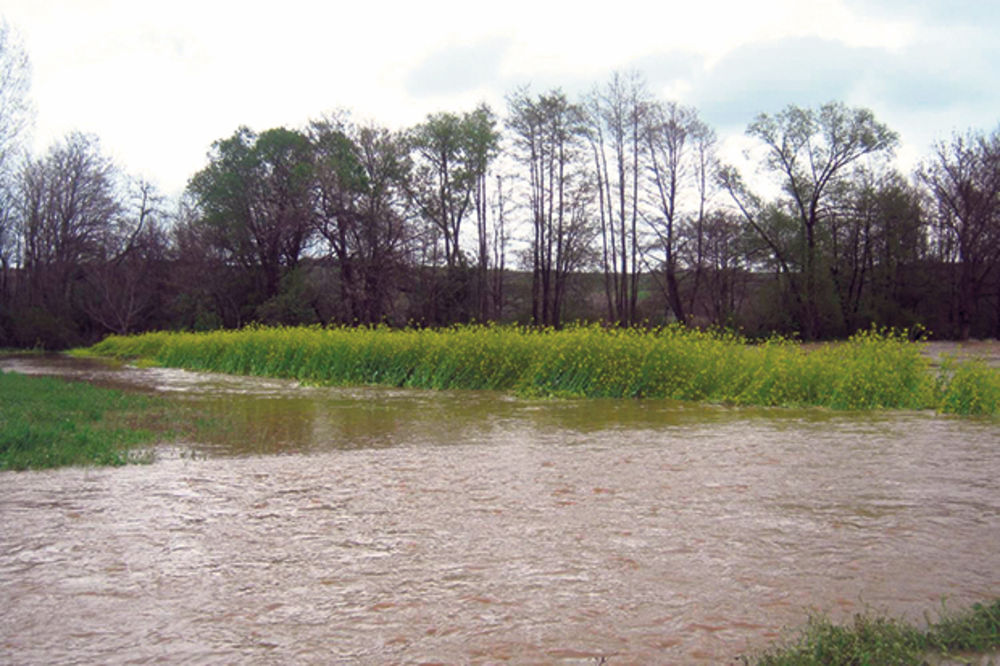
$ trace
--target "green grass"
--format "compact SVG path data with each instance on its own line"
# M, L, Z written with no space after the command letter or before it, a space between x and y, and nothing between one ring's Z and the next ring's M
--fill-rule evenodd
M773 647L758 655L743 658L744 663L772 666L852 665L856 666L917 665L928 663L930 657L961 659L964 653L986 653L1000 649L1000 599L988 604L975 604L967 611L955 613L943 609L939 619L933 622L927 617L927 627L919 628L903 621L869 614L858 614L849 625L837 625L824 616L814 616L790 643Z
M149 456L136 448L140 445L153 442L159 436L156 430L136 426L141 423L151 423L160 404L153 398L46 377L33 377L0 372L0 470L39 469L70 465L117 465L148 460Z
M199 333L159 332L127 337L111 336L86 351L93 354L133 359L186 369L291 378L318 384L349 385L379 384L441 389L487 389L511 391L524 396L581 397L645 397L759 406L813 406L851 410L886 409L931 409L960 414L996 414L1000 408L1000 372L979 362L947 362L935 373L920 343L911 342L906 332L882 330L861 331L847 341L807 349L792 341L777 338L756 345L729 331L705 332L674 326L651 330L574 326L560 331L489 325L428 329L317 327L279 328L252 327L240 330Z

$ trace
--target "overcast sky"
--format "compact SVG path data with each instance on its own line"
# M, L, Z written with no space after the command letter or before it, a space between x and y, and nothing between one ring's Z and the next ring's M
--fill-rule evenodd
M900 162L905 170L928 151L932 141L969 128L993 130L1000 122L1000 4L994 0L661 0L598 2L507 1L500 3L358 0L354 2L170 0L7 0L0 14L19 33L32 64L32 97L37 110L33 145L39 153L70 130L97 134L106 150L130 173L148 178L169 194L180 192L191 175L204 166L211 143L245 125L260 131L274 126L302 127L306 121L338 108L350 109L355 117L402 129L434 111L467 111L484 100L503 113L505 94L526 83L537 93L558 86L574 97L605 81L613 71L639 70L657 95L692 105L732 145L757 113L778 111L789 104L812 106L834 99L869 108L902 137Z

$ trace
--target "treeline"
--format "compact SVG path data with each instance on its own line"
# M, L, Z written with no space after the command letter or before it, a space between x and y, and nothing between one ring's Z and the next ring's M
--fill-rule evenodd
M17 114L0 104L0 345L63 347L95 340L108 332L239 327L253 322L444 325L472 321L517 321L553 327L580 316L625 325L671 321L741 327L752 334L780 331L811 339L844 336L873 324L904 327L920 323L941 337L1000 336L1000 132L970 131L939 143L910 178L893 169L891 158L899 137L867 111L835 102L813 109L790 106L778 114L760 114L746 129L756 146L746 172L721 162L716 134L692 108L654 97L637 74L616 75L577 101L559 91L512 90L502 114L484 105L463 113L441 112L404 131L353 121L347 112L324 116L301 128L239 129L212 144L205 168L192 176L180 202L168 202L151 183L133 180L111 162L94 136L71 134L37 157L17 153Z

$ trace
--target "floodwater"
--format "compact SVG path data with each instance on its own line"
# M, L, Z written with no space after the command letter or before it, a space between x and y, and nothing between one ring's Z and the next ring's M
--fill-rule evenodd
M1000 422L913 412L871 414L687 406L659 401L528 401L494 393L300 387L283 381L121 367L56 357L0 359L3 370L56 375L162 393L227 421L209 440L157 447L154 464L104 469L72 469L0 474L0 663L183 663L561 664L727 663L770 642L818 609L841 619L869 609L920 622L926 609L959 608L1000 595Z

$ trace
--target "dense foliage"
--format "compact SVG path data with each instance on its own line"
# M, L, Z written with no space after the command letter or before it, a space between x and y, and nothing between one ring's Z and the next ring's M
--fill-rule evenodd
M215 142L178 202L159 195L153 185L127 176L103 153L98 138L73 132L40 155L29 155L24 138L28 59L3 25L0 35L0 125L0 345L64 348L115 334L162 329L197 330L263 325L409 323L432 326L488 321L555 327L574 318L630 326L640 322L735 326L759 336L774 331L808 340L841 338L872 325L906 328L920 323L940 337L1000 337L1000 132L967 131L937 145L910 179L892 165L899 137L869 110L836 102L759 114L747 127L756 163L738 167L721 163L716 135L693 108L655 97L639 73L616 74L575 100L557 88L537 94L525 86L510 93L503 115L482 104L469 112L436 112L412 127L398 130L351 121L347 112L324 115L301 128L239 129Z
M905 333L874 329L854 335L847 342L827 344L811 349L779 337L755 345L730 332L704 332L675 325L657 329L624 328L581 325L562 330L485 325L429 329L278 327L194 333L160 332L134 336L111 336L89 349L93 353L124 358L143 358L172 367L299 379L304 382L343 385L374 384L442 389L495 389L533 396L586 397L641 397L767 406L820 406L836 409L932 409L965 414L996 414L1000 405L1000 372L976 362L948 363L935 375L919 343L911 342Z

